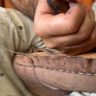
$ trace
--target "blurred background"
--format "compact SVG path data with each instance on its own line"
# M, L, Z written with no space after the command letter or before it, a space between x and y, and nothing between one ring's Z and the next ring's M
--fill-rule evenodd
M12 3L11 4L11 0L0 0L0 6L8 8L10 8L14 7Z
M7 8L14 7L12 3L11 4L11 0L0 0L0 6L6 7ZM81 0L81 4L82 3L87 7L91 7L92 6L94 1L96 1L96 0ZM18 1L19 0L17 0L17 1Z
M96 0L81 0L81 4L82 2L84 6L87 7L92 8L95 12L96 15ZM11 1L12 0L0 0L0 6L7 8L15 8ZM17 0L17 1L18 1L19 0Z

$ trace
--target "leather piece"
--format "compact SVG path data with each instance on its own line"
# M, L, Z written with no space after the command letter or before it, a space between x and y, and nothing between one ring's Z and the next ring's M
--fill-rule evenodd
M17 55L17 60L18 62L18 58L22 58L20 60L22 59L26 61L28 63L27 59L28 60L29 59L31 63L31 66L33 63L35 67L37 67L44 68L52 70L62 71L70 73L82 74L89 75L95 75L96 73L96 59L94 58L83 58L79 56L70 56L63 54L50 54L43 52L37 52L39 53L28 54L27 56L21 55ZM26 62L25 65L26 67ZM24 63L23 61L22 63Z
M96 59L94 58L87 58L75 56L70 56L63 54L49 54L41 52L37 53L36 53L25 55L17 55L14 61L14 67L16 71L16 72L19 76L27 85L32 87L33 84L31 84L32 82L37 80L40 84L44 84L50 85L59 89L71 91L79 91L92 92L96 92ZM31 70L34 69L34 71ZM32 79L36 78L35 79L35 80ZM29 84L26 83L29 82ZM61 94L60 96L62 96Z
M72 92L68 91L67 91L55 89L50 88L41 83L37 77L36 73L35 72L34 65L32 68L32 64L31 64L29 59L25 57L23 61L25 65L26 63L27 67L24 66L22 62L22 60L20 57L19 60L21 60L20 63L17 59L17 63L18 61L20 65L19 65L15 63L14 64L14 68L16 71L16 72L20 78L21 78L24 83L24 85L25 83L27 87L32 93L33 94L36 96L46 96L44 95L49 96L65 96L70 94Z

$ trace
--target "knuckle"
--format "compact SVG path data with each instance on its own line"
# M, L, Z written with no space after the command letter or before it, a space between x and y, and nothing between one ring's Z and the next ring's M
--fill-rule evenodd
M77 28L76 24L70 23L68 28L71 33L76 32L78 28Z

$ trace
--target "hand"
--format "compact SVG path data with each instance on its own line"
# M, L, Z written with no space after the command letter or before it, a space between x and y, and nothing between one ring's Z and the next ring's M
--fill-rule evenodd
M48 0L39 0L39 1L36 12L35 17L34 23L35 31L43 40L46 46L50 47L48 48L53 48L57 49L62 52L64 53L73 54L77 54L88 51L91 49L93 49L95 46L96 44L93 44L94 46L89 45L88 41L89 42L91 42L90 45L93 42L93 40L92 42L94 36L91 34L95 34L96 35L94 30L95 22L95 17L93 11L90 9L86 10L82 5L76 3L72 4L69 5L71 5L69 10L65 13L61 13L56 15L55 16L53 10L48 6L47 1ZM84 44L83 45L83 46L80 45ZM92 39L90 39L91 37Z

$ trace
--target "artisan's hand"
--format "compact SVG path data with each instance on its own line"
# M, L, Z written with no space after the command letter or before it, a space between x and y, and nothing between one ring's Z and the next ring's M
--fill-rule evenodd
M92 44L95 42L93 38L94 37L95 39L96 35L94 29L95 23L95 18L92 10L88 10L86 11L82 5L78 4L74 4L74 6L71 5L70 9L65 13L57 14L59 15L54 15L54 13L52 9L48 6L47 1L48 0L39 0L36 13L34 22L35 26L35 30L37 34L41 37L46 45L47 46L50 48L55 48L61 51L61 52L73 54L77 54L88 51L96 46L94 45L96 44ZM94 33L95 35L93 35ZM89 43L90 42L92 43Z

